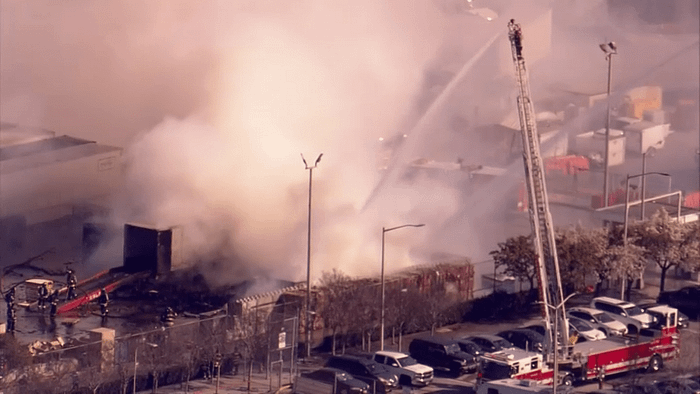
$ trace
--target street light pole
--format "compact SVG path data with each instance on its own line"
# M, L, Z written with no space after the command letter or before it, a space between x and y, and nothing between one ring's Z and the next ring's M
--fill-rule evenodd
M607 207L609 204L609 188L608 184L609 178L609 154L610 132L610 122L611 108L610 97L611 89L612 67L612 55L617 53L617 48L614 42L610 42L606 44L600 44L600 47L606 55L606 59L608 62L607 95L607 109L606 118L604 160L604 180L603 185L604 191L603 195L604 201L602 206Z
M642 185L644 184L644 180L646 175L659 175L663 176L670 177L670 174L666 173L658 172L646 172L643 164L643 172L644 173L630 176L629 173L626 177L625 196L625 215L624 219L623 232L623 247L627 247L628 222L629 206L629 180L635 178L642 177ZM625 289L626 285L626 277L623 276L622 280L621 291L621 299L624 300ZM642 211L643 212L644 203L645 197L645 191L643 186L641 199ZM643 221L644 216L642 216Z
M307 266L306 289L306 334L306 357L310 358L311 340L311 330L310 307L310 276L311 262L310 258L311 248L311 221L312 187L312 179L313 169L316 168L324 153L321 153L316 160L313 166L308 165L303 155L301 155L306 170L309 170L308 216L307 225Z
M400 226L389 228L382 228L381 256L381 307L380 334L380 350L384 351L385 318L385 265L384 261L385 239L385 234L391 231L406 227L422 227L426 224L406 224Z
M555 316L554 333L554 349L553 372L553 394L557 394L558 374L558 357L559 353L558 332L558 327L559 317L558 310L563 307L566 302L575 295L578 293L574 292L565 298L562 302L555 306L545 303L543 304L547 307L554 309ZM561 338L564 340L568 340L568 338ZM568 332L568 328L564 331Z

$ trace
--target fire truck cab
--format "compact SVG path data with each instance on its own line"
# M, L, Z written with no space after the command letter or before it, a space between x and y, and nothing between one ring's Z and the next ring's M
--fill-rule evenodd
M541 375L543 364L543 355L540 353L513 348L509 348L496 352L483 354L480 363L480 378L486 381L511 378L520 379L535 379L542 382ZM551 383L551 375L550 381L544 383Z

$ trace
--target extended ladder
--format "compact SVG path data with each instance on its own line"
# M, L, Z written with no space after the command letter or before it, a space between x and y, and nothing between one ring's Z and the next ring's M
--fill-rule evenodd
M519 93L517 101L523 144L523 158L529 201L528 208L533 235L534 248L538 259L536 267L540 298L543 305L547 336L546 341L550 346L545 351L546 356L552 356L554 339L552 328L555 324L556 315L559 315L557 331L561 334L560 339L568 340L568 326L563 303L563 293L556 249L554 229L548 202L543 161L541 155L534 108L530 95L530 90L525 60L522 54L522 32L520 26L512 20L508 25L513 59L516 71L516 77ZM554 314L550 313L550 308L554 309Z

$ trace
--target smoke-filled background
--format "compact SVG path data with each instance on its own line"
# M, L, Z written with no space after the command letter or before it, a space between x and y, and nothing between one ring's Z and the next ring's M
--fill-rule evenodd
M550 58L533 68L533 90L538 93L573 79L598 84L590 91L604 90L605 65L585 66L591 57L603 58L596 44L620 36L631 55L621 63L630 79L646 79L656 61L674 54L668 39L656 36L654 48L665 52L648 55L649 46L623 35L644 30L636 19L621 24L606 14L605 2L569 1L473 1L498 15L493 21L464 11L471 2L445 1L380 2L371 0L236 1L39 1L3 0L1 12L2 120L40 127L125 148L125 181L112 204L111 220L118 226L130 221L185 228L187 259L203 263L210 280L218 283L258 276L299 280L305 277L309 175L299 153L312 165L321 152L324 156L313 173L311 258L313 279L336 267L351 275L375 275L379 270L382 228L421 222L427 226L387 233L386 253L389 270L429 261L438 253L481 259L508 235L510 217L504 215L504 198L523 169L513 166L508 185L492 185L476 194L465 192L463 182L419 175L410 182L403 181L400 164L422 157L481 164L489 156L478 139L450 134L456 118L465 124L498 123L514 109L514 80L488 58L478 59L480 52L505 40L507 19L553 7L553 42L525 41L531 51L552 46ZM388 170L381 171L382 139L404 134L411 140L394 153ZM697 87L697 63L678 60L658 78L681 74ZM119 261L119 247L112 247L114 261ZM464 79L450 86L455 74Z

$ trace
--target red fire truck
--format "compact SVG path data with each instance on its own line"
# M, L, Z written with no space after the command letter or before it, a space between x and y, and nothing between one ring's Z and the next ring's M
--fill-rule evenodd
M661 368L665 361L675 358L680 351L677 327L678 311L674 308L666 306L653 307L655 316L660 318L655 328L641 330L639 334L634 336L612 337L603 340L578 342L567 349L570 353L570 360L559 365L559 383L570 384L576 381L594 380L604 376L640 369L655 371ZM551 384L554 376L552 366L544 363L542 354L515 349L506 349L482 356L480 376L482 380L491 380L509 378L534 380L546 384Z

